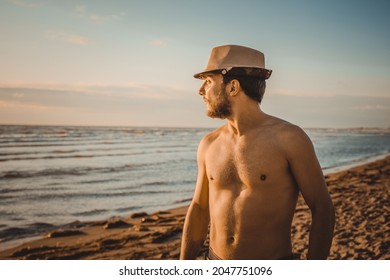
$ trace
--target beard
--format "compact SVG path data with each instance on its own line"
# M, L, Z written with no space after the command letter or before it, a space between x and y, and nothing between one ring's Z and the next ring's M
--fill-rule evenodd
M207 116L211 117L212 118L217 118L224 119L228 117L232 114L231 106L230 102L225 94L221 91L213 101L214 102L208 102L209 107L207 111Z

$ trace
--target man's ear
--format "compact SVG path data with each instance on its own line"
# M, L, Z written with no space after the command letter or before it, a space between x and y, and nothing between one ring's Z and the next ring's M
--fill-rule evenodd
M228 94L231 96L236 96L240 89L240 84L238 80L234 79L230 81L228 85Z

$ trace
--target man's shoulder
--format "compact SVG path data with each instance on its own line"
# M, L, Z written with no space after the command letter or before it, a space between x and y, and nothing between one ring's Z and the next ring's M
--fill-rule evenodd
M267 114L265 121L261 124L259 124L259 128L260 130L264 130L264 129L268 131L273 132L278 135L283 134L291 134L298 133L301 129L300 127L285 120L274 116L268 115Z
M277 126L277 132L284 137L301 137L304 135L306 135L303 129L299 126L286 121L281 121Z
M221 134L225 131L226 127L227 126L222 126L208 133L202 138L200 142L199 147L204 149L208 147L218 139Z
M299 126L282 119L270 116L269 121L269 129L274 139L281 143L281 144L290 146L294 142L299 141L305 141L309 139L307 135L303 129Z
M283 120L280 120L275 124L273 134L275 140L280 146L283 150L289 154L292 152L304 152L308 148L312 146L311 140L304 130L299 126Z
M209 143L209 144L213 142L225 131L226 127L227 126L222 126L208 133L203 137L201 141L204 142Z
M212 146L212 145L221 134L223 130L223 126L219 128L206 134L201 140L198 147L198 161L200 161L204 160L204 156L205 156L210 146Z

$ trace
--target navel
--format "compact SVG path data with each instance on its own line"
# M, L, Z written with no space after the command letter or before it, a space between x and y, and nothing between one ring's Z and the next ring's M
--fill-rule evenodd
M210 180L213 181L215 179L211 176L210 175Z
M264 174L261 174L260 179L261 181L265 181L267 178L268 177Z

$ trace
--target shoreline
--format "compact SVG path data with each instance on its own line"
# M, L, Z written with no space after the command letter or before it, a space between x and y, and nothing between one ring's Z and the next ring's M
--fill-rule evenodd
M158 212L152 214L142 213L134 213L126 217L112 217L105 220L88 222L76 222L56 228L44 235L12 240L1 244L0 259L177 259L180 251L181 232L188 205ZM330 259L390 259L390 253L386 247L386 243L389 239L389 226L385 221L389 219L389 213L382 210L388 203L390 185L390 153L382 155L373 157L346 166L323 170L336 210L337 221ZM305 258L307 250L310 213L301 196L298 201L293 223L292 231L293 251ZM206 245L202 251L206 250Z
M359 167L359 166L368 164L376 161L385 159L385 158L390 156L390 152L386 153L373 156L370 156L356 160L353 161L347 164L342 165L328 168L322 169L324 176L329 175L340 172L345 171L352 168Z

